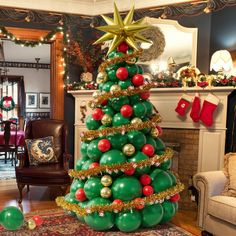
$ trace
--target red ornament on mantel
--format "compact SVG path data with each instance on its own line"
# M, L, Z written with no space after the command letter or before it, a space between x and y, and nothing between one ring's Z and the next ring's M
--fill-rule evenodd
M116 77L121 80L122 80L122 81L127 79L128 75L128 71L125 67L121 67L117 69L116 73Z
M132 116L133 112L133 110L132 106L128 105L123 105L120 110L120 113L123 115L121 116L128 117Z
M117 48L117 51L120 52L126 53L126 52L129 48L129 46L125 43L127 42L122 42L122 44L121 42Z
M83 188L79 188L76 192L75 194L75 198L79 201L85 201L86 200L86 196Z
M98 144L98 148L101 152L105 152L109 150L111 146L110 141L107 139L103 139L99 141Z
M144 78L142 74L137 74L133 76L131 80L134 86L138 87L139 86L143 85L144 83Z

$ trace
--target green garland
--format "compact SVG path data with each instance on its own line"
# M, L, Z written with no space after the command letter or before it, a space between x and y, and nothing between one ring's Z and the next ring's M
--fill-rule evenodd
M8 112L9 111L14 109L15 107L15 103L12 97L5 96L1 98L0 103L0 108L3 110ZM4 101L11 101L11 105L8 107L4 106Z

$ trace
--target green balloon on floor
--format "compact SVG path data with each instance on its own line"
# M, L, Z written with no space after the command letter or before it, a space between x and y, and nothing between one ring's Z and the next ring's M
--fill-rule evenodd
M172 202L168 201L164 201L162 204L163 210L164 214L163 212L163 217L160 223L165 223L171 220L172 218L175 214L176 213L175 206Z
M142 220L141 215L137 210L131 210L133 211L128 211L120 213L117 215L116 220L115 222L117 227L118 227L120 231L127 232L131 232L136 230L140 227L141 223Z
M22 211L16 207L12 206L7 206L9 207L5 207L0 213L0 224L7 230L18 230L23 225L24 221L24 217Z
M157 173L154 179L151 184L153 188L155 193L158 193L162 191L166 190L172 186L172 180L168 173L167 173L164 171Z
M152 227L156 225L162 220L163 214L163 208L161 204L155 204L153 205L149 205L145 206L145 207L142 211L142 226L147 227Z
M115 218L114 213L110 212L104 212L104 214L103 216L99 216L99 213L95 212L84 217L85 222L93 229L100 231L107 230L113 227L113 226L115 222ZM100 205L106 205L111 203L109 200L99 197L91 200L87 205L87 206Z
M94 177L89 178L85 183L84 186L84 190L85 194L88 199L92 199L100 196L100 192L103 187L103 184L102 186L100 178Z
M90 159L86 156L82 156L84 157L79 158L76 163L75 170L81 170L83 165L84 165L85 162L89 160Z

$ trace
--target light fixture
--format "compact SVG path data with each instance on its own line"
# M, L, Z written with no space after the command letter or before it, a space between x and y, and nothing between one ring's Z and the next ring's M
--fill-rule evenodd
M224 50L220 50L218 51L217 51L212 55L210 64L210 68L211 72L213 70L216 72L230 72L232 70L233 66L232 58L229 52L230 51Z

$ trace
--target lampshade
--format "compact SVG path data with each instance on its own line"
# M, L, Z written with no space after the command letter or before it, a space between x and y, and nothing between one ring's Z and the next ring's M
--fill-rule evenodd
M228 71L232 70L233 66L232 58L230 54L227 50L220 50L218 51L217 51L212 55L210 65L210 70L213 70L217 72L219 71L230 72Z

